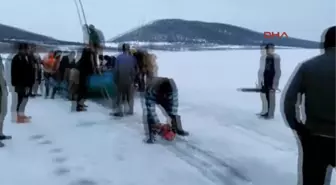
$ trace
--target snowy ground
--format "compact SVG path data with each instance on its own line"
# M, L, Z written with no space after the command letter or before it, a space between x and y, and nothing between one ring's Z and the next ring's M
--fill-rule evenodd
M0 185L164 185L168 184L181 185L296 185L297 148L296 141L292 133L283 123L278 107L275 119L271 121L263 121L255 117L255 113L260 112L260 99L258 94L237 92L236 88L253 86L256 80L259 57L258 51L242 51L186 52L157 52L160 75L174 77L179 86L180 96L180 111L185 129L191 132L191 136L184 139L179 139L174 143L164 143L149 145L143 143L144 131L141 121L141 107L140 102L136 105L137 115L121 121L113 120L108 117L109 110L88 101L89 109L88 113L70 113L70 103L62 100L56 100L33 99L28 103L28 112L33 118L33 123L25 125L11 124L9 116L6 120L6 133L13 135L13 140L4 142L7 146L0 150ZM293 69L300 62L319 53L319 50L280 50L283 71L280 84L282 89Z

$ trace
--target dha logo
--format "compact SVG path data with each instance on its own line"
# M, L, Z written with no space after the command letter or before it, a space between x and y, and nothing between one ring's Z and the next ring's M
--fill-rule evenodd
M288 34L285 32L264 32L264 38L268 39L272 39L276 37L279 38L288 38Z

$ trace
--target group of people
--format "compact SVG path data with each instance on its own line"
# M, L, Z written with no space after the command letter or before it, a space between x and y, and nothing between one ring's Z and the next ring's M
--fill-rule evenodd
M144 50L139 49L134 50L127 44L121 45L121 53L116 56L103 56L99 44L90 43L88 47L83 48L80 58L76 60L76 51L64 56L61 51L52 51L42 60L35 51L35 47L22 42L18 47L18 51L12 58L10 64L10 78L6 79L3 74L0 79L1 89L1 100L0 141L11 137L3 134L3 123L7 110L7 104L3 106L7 99L7 86L17 99L14 109L16 123L25 123L30 121L31 117L25 114L25 108L29 97L39 96L37 88L44 79L45 97L49 97L49 91L52 87L51 98L55 98L56 93L60 92L63 81L68 91L68 97L75 102L71 109L78 111L85 111L87 107L84 103L88 88L88 78L94 74L98 74L103 70L112 70L114 75L113 82L116 87L115 108L111 115L121 117L133 115L134 111L134 92L139 90L144 103L145 122L149 129L147 143L154 143L157 135L162 131L162 125L167 125L160 121L156 113L156 105L160 105L171 120L170 126L172 133L188 137L189 133L182 128L181 118L178 112L178 91L174 79L158 76L157 71L156 56ZM335 168L335 61L335 26L327 30L323 47L324 53L299 65L288 82L286 90L283 94L283 114L285 120L297 135L301 144L303 157L302 172L303 185L323 185L327 172L328 165ZM258 73L258 87L261 93L263 102L262 110L259 116L265 119L270 119L274 118L275 102L275 92L278 88L281 73L280 62L280 56L274 53L274 44L269 43L261 46L262 52L260 63L260 69ZM298 116L297 109L298 105L305 106L306 119L302 120L302 116ZM1 73L4 74L4 66ZM0 146L4 145L0 142Z
M12 95L12 121L19 123L26 123L31 122L32 117L25 114L25 111L28 99L44 94L44 97L54 99L57 94L60 94L72 102L70 110L79 112L86 111L87 105L84 103L87 98L88 86L88 80L91 75L98 75L102 72L110 70L113 71L113 82L117 92L115 97L112 97L115 103L114 110L110 115L118 117L133 115L134 111L134 99L135 91L140 91L143 99L146 104L144 112L147 116L145 121L150 129L148 143L153 143L155 140L155 135L160 134L160 125L163 125L158 118L155 111L155 105L160 104L171 118L171 132L185 136L189 134L181 128L181 120L177 111L178 102L177 95L177 89L173 79L166 78L157 76L156 56L144 50L138 49L131 49L130 45L124 43L121 47L121 53L116 56L103 55L97 52L98 47L90 45L82 49L81 57L76 57L76 51L64 52L59 50L51 51L42 58L36 51L35 44L19 43L15 54L8 57L3 73L4 74L3 84L2 93L7 93L7 86ZM7 139L11 138L10 136L0 135L0 140L2 136ZM6 113L6 111L1 111L1 113ZM7 95L1 97L7 97Z

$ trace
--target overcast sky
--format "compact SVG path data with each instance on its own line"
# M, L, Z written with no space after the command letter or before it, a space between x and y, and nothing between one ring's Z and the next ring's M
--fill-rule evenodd
M270 0L118 0L82 0L88 22L93 24L102 30L108 39L147 22L158 19L169 18L178 18L192 20L197 20L226 23L241 26L262 32L267 31L274 31L285 32L290 36L319 41L322 31L326 28L335 24L335 13L336 9L335 0L282 0L278 1ZM5 0L1 2L0 11L0 23L13 26L54 37L58 39L74 41L82 41L82 34L74 0Z

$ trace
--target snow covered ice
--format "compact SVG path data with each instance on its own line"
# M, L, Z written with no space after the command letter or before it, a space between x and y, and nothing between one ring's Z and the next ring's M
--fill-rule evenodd
M291 130L284 123L279 111L280 92L277 96L277 106L275 119L270 121L259 120L255 115L260 109L260 96L256 93L239 93L236 89L240 87L253 87L256 81L260 55L258 50L238 51L178 52L157 52L160 75L174 77L179 88L180 98L180 112L184 126L192 134L188 138L179 139L175 142L150 145L144 143L144 130L141 121L141 104L137 101L136 116L119 121L111 119L108 115L109 110L92 102L88 102L89 108L86 113L70 113L70 103L62 100L46 100L42 98L30 99L26 112L34 118L31 124L12 124L9 113L5 125L5 133L13 135L13 140L4 142L7 147L0 149L0 185L164 185L295 185L297 177L297 159L298 151L295 138ZM280 87L282 89L297 64L319 53L319 50L277 50L282 59L282 72Z

